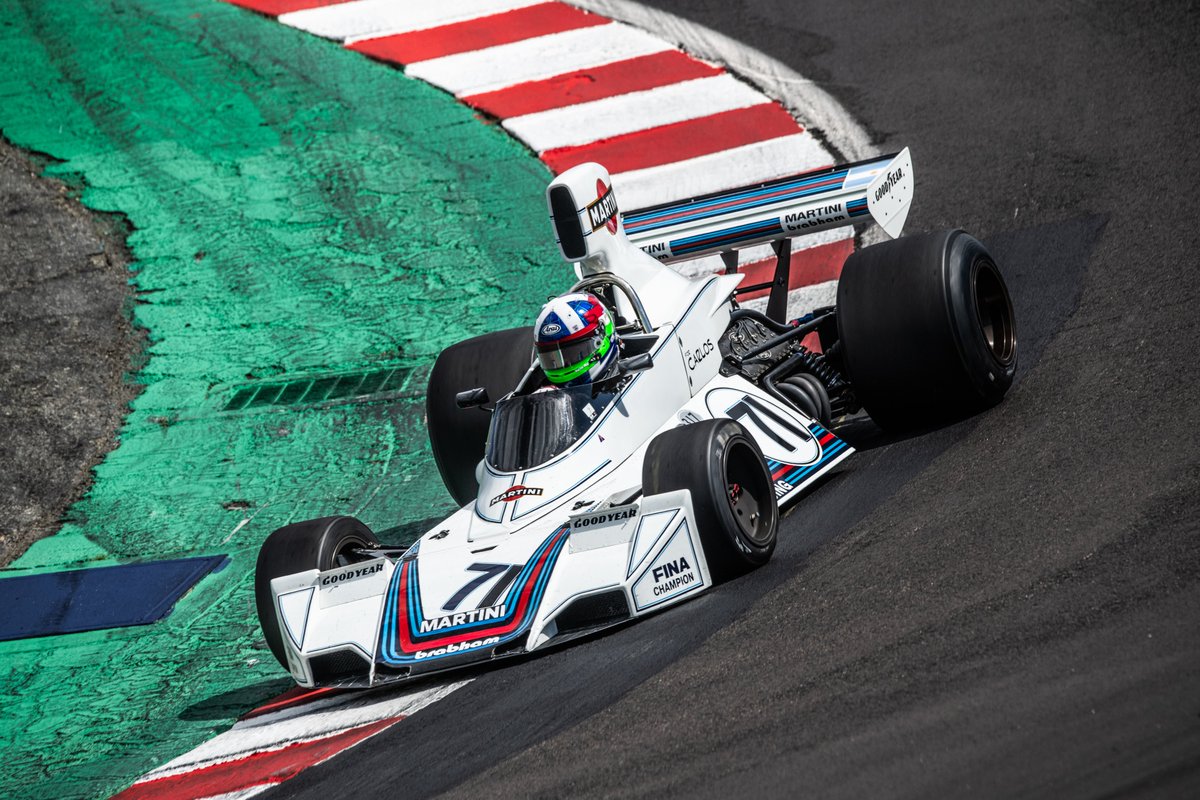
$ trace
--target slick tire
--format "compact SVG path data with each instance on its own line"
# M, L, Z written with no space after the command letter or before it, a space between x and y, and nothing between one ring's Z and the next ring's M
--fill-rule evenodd
M313 569L328 570L363 560L354 552L361 548L371 549L380 547L376 537L367 526L355 518L346 516L333 516L296 523L275 530L262 545L257 561L255 575L255 596L260 626L270 650L284 668L289 669L270 584L273 579Z
M444 484L456 503L462 506L474 500L478 489L475 470L484 453L491 417L488 412L478 408L462 409L456 405L456 393L479 387L485 387L492 402L498 400L514 388L532 363L533 328L523 327L485 334L453 345L439 355L429 376L426 406L426 416L432 451Z
M758 445L740 424L730 419L715 419L682 426L660 434L651 441L643 466L643 493L649 495L684 489L690 490L699 535L712 578L717 583L733 578L765 563L770 559L776 544L779 513L772 480Z
M1002 273L982 243L959 229L903 237L859 250L850 256L841 273L837 298L837 318L846 374L860 403L881 428L897 430L953 421L999 403L1011 385L1017 364L1017 337L1014 311Z

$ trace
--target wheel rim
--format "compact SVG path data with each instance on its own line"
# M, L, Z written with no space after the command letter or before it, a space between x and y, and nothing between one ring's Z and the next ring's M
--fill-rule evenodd
M973 296L981 331L990 354L1001 366L1009 366L1013 361L1016 350L1016 337L1013 308L1003 280L995 266L988 261L980 261L974 279Z
M331 568L337 568L360 562L365 559L357 552L361 549L368 548L372 545L364 538L352 535L344 538L338 545L333 555Z
M750 447L738 442L729 452L726 465L726 499L735 522L745 538L758 547L766 546L770 542L772 521L767 492L773 491L769 481L764 481L763 468L757 455Z

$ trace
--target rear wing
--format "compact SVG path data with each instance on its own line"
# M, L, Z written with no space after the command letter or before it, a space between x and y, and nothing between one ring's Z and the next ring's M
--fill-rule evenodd
M799 174L765 183L628 212L622 218L625 233L633 243L660 262L671 263L724 253L728 264L733 251L758 244L787 242L793 237L874 219L890 237L897 237L902 230L913 196L914 181L909 149L872 160Z

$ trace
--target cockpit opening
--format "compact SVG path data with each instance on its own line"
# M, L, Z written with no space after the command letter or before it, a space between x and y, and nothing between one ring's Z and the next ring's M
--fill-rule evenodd
M548 389L526 394L513 394L498 402L493 413L485 454L486 461L494 469L505 472L521 471L546 463L566 450L588 433L629 380L629 376L619 376L607 381L580 386Z

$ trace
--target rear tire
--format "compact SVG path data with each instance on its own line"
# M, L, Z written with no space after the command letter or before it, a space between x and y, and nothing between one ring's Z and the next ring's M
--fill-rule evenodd
M881 427L895 430L948 421L998 404L1012 383L1017 361L1015 317L1005 282L993 258L979 241L959 229L905 237L864 248L849 256L838 285L837 319L846 373L860 403Z
M366 525L353 517L335 516L295 523L275 530L262 545L257 561L255 576L255 595L260 626L270 650L284 668L289 669L270 584L272 579L315 569L323 571L350 564L362 559L353 552L358 549L372 549L380 547L376 537Z
M779 513L772 480L758 445L740 424L727 418L703 421L666 431L651 440L643 466L643 494L650 495L683 489L690 490L699 535L712 578L717 584L764 564L770 559L776 544Z
M439 355L429 377L426 405L426 417L432 450L446 488L460 507L474 500L478 490L475 470L483 456L491 418L487 412L477 408L462 409L457 406L455 396L462 391L484 386L493 402L513 390L532 362L533 333L531 326L489 333L452 345Z

